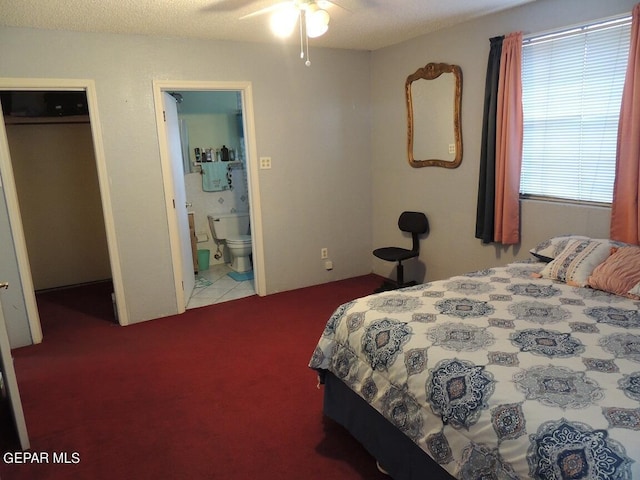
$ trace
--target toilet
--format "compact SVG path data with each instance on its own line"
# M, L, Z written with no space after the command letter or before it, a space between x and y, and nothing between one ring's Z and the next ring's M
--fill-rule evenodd
M239 213L207 215L210 228L214 241L219 245L223 244L227 246L231 261L230 268L236 272L240 273L249 272L252 268L250 257L252 250L252 243L250 233L250 227L249 212Z

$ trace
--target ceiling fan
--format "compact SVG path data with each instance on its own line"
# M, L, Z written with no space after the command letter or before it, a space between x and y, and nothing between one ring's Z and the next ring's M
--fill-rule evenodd
M203 12L236 12L240 10L245 10L252 4L258 4L273 3L273 5L259 9L251 13L240 18L246 18L271 12L292 3L313 3L309 1L305 2L292 0L269 1L263 0L214 0L209 5L201 9ZM374 6L381 0L316 0L317 5L325 10L332 5L348 12L353 12L365 8Z
M343 8L339 5L329 0L285 0L240 17L241 20L265 14L270 13L270 26L272 31L277 37L286 38L291 36L297 25L299 26L300 42L301 49L300 54L301 59L306 58L305 65L310 66L308 43L310 38L317 38L326 33L328 29L330 18L327 8L334 5ZM304 48L306 44L306 54Z
M340 4L330 0L281 0L269 6L260 9L239 18L247 18L285 9L292 9L294 8L299 10L306 11L307 9L317 7L325 10L329 7L334 6L348 10Z
M354 9L364 7L365 0L280 0L273 4L244 15L238 18L243 20L262 15L270 14L270 27L275 36L282 38L290 37L298 25L300 39L301 51L300 55L303 60L306 56L305 65L310 66L310 62L308 48L309 38L318 38L328 31L330 16L328 9L336 7L348 12L352 13ZM227 11L242 9L259 0L221 0L209 8L210 10Z

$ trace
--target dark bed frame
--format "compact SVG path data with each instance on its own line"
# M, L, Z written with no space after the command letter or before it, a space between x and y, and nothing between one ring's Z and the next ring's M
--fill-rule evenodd
M411 440L335 376L329 372L323 372L324 382L324 414L346 428L380 464L394 480L452 480L454 479Z

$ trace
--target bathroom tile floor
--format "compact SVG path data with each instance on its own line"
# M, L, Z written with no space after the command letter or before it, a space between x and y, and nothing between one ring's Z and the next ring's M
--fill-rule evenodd
M225 264L211 265L208 270L199 271L196 275L196 286L189 300L186 308L190 309L246 297L256 294L253 280L243 281L236 281L226 274L232 270Z

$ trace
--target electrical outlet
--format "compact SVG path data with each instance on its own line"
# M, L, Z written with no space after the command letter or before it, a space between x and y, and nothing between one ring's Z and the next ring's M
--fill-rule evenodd
M328 248L321 248L321 259L327 259L328 257Z
M260 169L271 169L271 157L260 157Z
M328 271L333 269L333 264L331 260L326 260L325 263L325 269Z
M455 154L455 150L456 150L455 144L449 144L448 147L448 153L451 154Z

